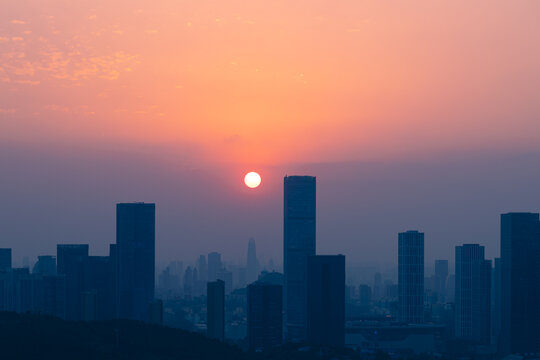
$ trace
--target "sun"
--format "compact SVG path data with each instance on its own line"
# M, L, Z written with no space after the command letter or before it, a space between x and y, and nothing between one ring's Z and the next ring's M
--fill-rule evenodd
M247 187L252 188L257 188L261 183L261 176L256 172L250 172L246 174L244 178L244 181Z

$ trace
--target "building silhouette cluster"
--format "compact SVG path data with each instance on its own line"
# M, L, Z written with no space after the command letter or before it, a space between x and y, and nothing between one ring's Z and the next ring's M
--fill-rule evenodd
M190 328L220 341L231 340L244 341L244 347L252 351L265 351L289 341L325 347L345 347L393 351L406 349L416 353L445 352L445 341L461 341L469 352L479 351L495 354L540 354L540 219L538 213L509 213L500 215L500 258L486 259L484 245L467 243L455 247L454 270L450 269L448 259L435 259L430 275L426 275L425 250L430 238L416 229L397 233L397 271L384 273L373 269L364 271L361 282L354 284L346 274L345 255L317 255L316 216L316 178L309 176L286 176L284 180L283 273L277 272L273 261L259 261L254 238L249 239L245 264L237 265L225 262L217 251L201 255L186 267L182 261L173 261L156 275L155 252L156 206L148 203L122 203L116 205L116 243L110 245L108 256L90 256L88 244L57 244L56 255L40 255L32 268L13 268L11 248L0 249L0 310L49 314L67 320L86 321L116 319L129 319Z

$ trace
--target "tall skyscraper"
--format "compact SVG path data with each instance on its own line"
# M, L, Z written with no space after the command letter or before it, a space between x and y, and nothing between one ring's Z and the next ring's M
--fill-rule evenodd
M208 281L213 281L217 280L218 273L219 273L222 267L221 256L221 254L216 252L212 252L208 254Z
M455 255L455 337L486 345L490 343L490 315L491 301L490 297L491 281L491 261L484 259L484 247L477 244L465 244L462 246L456 246Z
M207 336L222 341L224 340L225 318L225 283L221 280L212 281L207 283Z
M282 344L282 332L283 328L282 319L282 304L283 298L281 285L260 282L256 282L249 285L247 290L248 294L248 309L247 314L248 328L247 335L250 351L258 351L268 349Z
M10 248L0 248L0 271L4 270L8 270L11 269L12 265L12 249Z
M437 294L437 299L440 304L446 302L446 290L448 274L448 260L435 260L435 268L434 285L434 289Z
M500 337L501 341L500 348L503 353L540 353L540 222L538 213L508 213L501 215L501 330Z
M249 284L257 280L259 271L259 264L256 253L256 246L254 238L250 238L248 243L247 262L247 267L246 265L247 273L247 280Z
M345 256L341 255L320 255L316 256L309 256L307 262L307 341L314 344L339 347L343 347L345 340Z
M307 279L307 257L316 254L316 178L309 176L285 176L284 181L284 297L286 337L289 341L302 341L306 339L306 305Z
M81 295L84 290L84 264L88 256L89 248L89 244L57 244L57 274L65 276L65 290L66 298L65 307L67 320L82 320L81 308L82 310Z
M118 283L117 315L121 318L140 320L147 320L149 307L154 299L155 281L155 204L147 203L122 203L117 205L117 217L116 230Z
M398 281L399 303L399 320L406 323L416 324L420 324L424 322L424 234L417 231L408 231L399 233L398 240Z

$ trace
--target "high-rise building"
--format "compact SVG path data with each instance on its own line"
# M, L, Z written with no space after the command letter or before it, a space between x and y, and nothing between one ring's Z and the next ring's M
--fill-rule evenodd
M248 326L247 335L250 351L256 351L265 350L282 344L282 332L283 328L282 319L282 304L283 298L281 285L260 282L256 282L249 285L247 290L248 296L248 303L247 316Z
M12 265L12 249L10 248L0 248L0 271L3 271L11 269Z
M501 332L500 336L501 342L500 347L502 354L515 353L540 353L540 285L540 233L539 213L509 213L501 215Z
M207 283L207 336L222 341L224 340L225 318L225 283L221 280L212 281Z
M307 333L306 329L307 275L307 258L316 254L316 178L309 176L285 176L284 181L284 302L284 315L286 338L290 341L302 341L306 339Z
M492 340L491 343L497 347L500 341L501 319L501 265L500 258L494 258L494 265L492 273L491 308L491 336Z
M199 278L200 281L207 282L208 280L208 267L205 255L200 255L200 256L197 263Z
M256 253L256 246L254 238L250 238L248 243L247 262L247 267L246 265L247 273L247 283L251 283L257 280L259 271L259 264Z
M345 340L345 256L341 255L320 255L316 256L308 256L307 262L307 341L314 344L339 347L343 347Z
M490 297L491 281L491 261L485 260L484 253L484 247L477 244L465 244L461 246L456 246L455 255L455 337L486 345L490 343L490 315L491 301Z
M107 320L115 317L114 298L114 273L111 274L110 256L88 256L84 264L84 292L83 299L86 301L82 307L84 314L83 320Z
M420 324L424 322L424 234L417 231L408 231L399 233L398 240L398 280L399 302L399 321L414 324Z
M155 204L149 203L122 203L117 205L116 239L117 265L118 273L117 278L118 284L117 314L121 318L139 320L147 320L149 307L154 299L155 283Z
M221 254L216 252L212 252L208 254L208 281L213 281L217 280L218 272L222 269Z
M437 294L437 299L440 304L446 302L446 290L448 274L448 260L435 260L435 267L434 286L434 290Z
M65 303L66 315L66 320L82 320L81 309L82 311L81 295L84 290L84 263L88 257L89 249L89 244L57 244L57 274L65 276L65 289L66 299Z

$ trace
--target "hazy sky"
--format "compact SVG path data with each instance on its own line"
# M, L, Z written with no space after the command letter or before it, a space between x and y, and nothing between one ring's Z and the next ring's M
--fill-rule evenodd
M474 241L488 245L487 255L498 255L498 213L513 210L540 211L540 45L539 0L416 1L308 0L285 1L77 0L1 0L0 24L0 246L13 246L16 258L54 252L56 242L89 242L94 253L105 253L106 244L114 241L114 204L119 201L156 201L158 259L191 258L199 253L217 250L230 260L246 254L248 237L255 236L259 249L281 263L282 239L282 178L285 173L318 175L319 250L326 253L343 252L356 262L395 262L397 231L415 228L426 231L426 258L453 258L453 245ZM263 174L263 185L253 192L242 185L243 174L252 169Z

